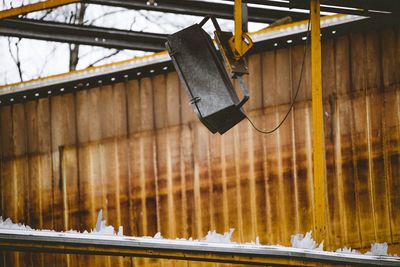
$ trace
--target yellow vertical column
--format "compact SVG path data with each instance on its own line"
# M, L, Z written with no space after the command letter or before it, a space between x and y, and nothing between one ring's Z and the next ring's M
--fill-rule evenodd
M235 34L234 45L237 52L241 55L242 53L243 48L242 47L242 37L243 33L242 28L242 19L243 21L242 13L242 0L235 0L234 7L234 16Z
M323 112L322 85L321 54L320 25L320 0L311 0L310 6L311 24L311 54L312 76L312 118L313 126L312 132L313 140L313 171L314 201L314 235L317 241L320 242L324 239L326 242L326 205L325 174L324 135Z

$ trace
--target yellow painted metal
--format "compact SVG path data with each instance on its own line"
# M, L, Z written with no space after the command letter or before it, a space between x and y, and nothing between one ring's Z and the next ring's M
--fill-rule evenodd
M314 234L318 242L324 240L326 245L326 187L325 169L324 140L323 107L322 90L321 50L320 29L320 0L311 0L310 6L311 24L311 54L312 76L312 125L313 129L312 133L313 139L313 169L314 173L313 177L314 193Z
M235 28L234 41L235 50L239 53L239 56L242 52L242 39L241 37L243 33L242 22L243 19L242 14L242 0L235 0L234 7L234 24Z
M24 5L19 7L8 9L0 11L0 19L2 19L19 15L21 15L36 11L52 8L68 4L80 2L82 0L47 0L49 1L44 1L31 4Z
M250 49L253 45L253 42L249 34L243 32L243 27L242 23L243 19L242 8L242 0L235 0L234 7L234 27L235 25L234 35L229 41L230 46L235 55L235 56L237 60L243 57Z

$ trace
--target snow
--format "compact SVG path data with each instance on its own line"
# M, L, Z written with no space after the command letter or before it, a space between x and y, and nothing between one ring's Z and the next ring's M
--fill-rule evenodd
M260 240L258 235L256 238L256 241L255 242L251 241L252 242L247 242L244 244L259 246L261 246Z
M157 232L153 238L156 239L163 239L163 237L160 232Z
M366 253L369 255L380 256L388 256L388 245L385 241L384 243L377 243L371 244L371 251Z
M97 220L95 229L91 231L91 234L100 235L110 235L112 236L116 234L113 226L107 226L106 224L106 220L102 220L103 214L102 208L99 212ZM121 227L120 227L117 235L123 235L123 231Z
M99 212L97 219L96 226L95 230L98 232L100 232L102 227L102 218L103 212L102 208Z
M292 247L296 248L300 248L314 250L323 251L323 242L322 242L318 245L314 239L312 237L312 231L308 231L305 236L302 234L296 234L291 236L291 241Z
M233 235L234 229L232 228L228 231L230 232L226 232L223 234L218 234L215 230L213 231L208 231L208 234L202 239L201 240L206 242L215 243L235 243L231 241L232 233Z
M118 232L117 235L119 236L123 236L123 226L119 226Z
M342 247L344 248L340 248L336 250L337 253L350 254L362 254L357 250L350 248L352 247L346 248L348 247Z
M13 223L11 219L9 218L7 218L4 222L2 216L0 216L0 229L20 230L26 230L30 231L33 229L29 226L27 226L23 224L19 223Z
M336 252L323 251L323 241L319 245L312 237L312 231L307 232L305 235L301 234L296 234L291 236L291 241L292 247L287 247L276 245L273 246L260 244L258 235L255 242L239 243L232 241L234 231L233 227L223 234L218 233L214 230L208 232L206 236L198 240L193 240L192 236L188 239L182 238L170 239L166 239L162 236L161 232L157 232L154 236L140 237L123 236L123 226L119 226L117 234L114 230L114 226L108 226L103 218L103 211L100 209L97 219L95 229L89 231L80 232L72 229L65 232L58 232L51 230L33 230L30 226L19 223L13 223L9 217L5 221L0 215L0 229L9 230L21 230L21 234L34 235L38 234L41 235L74 236L72 237L87 238L90 236L95 239L100 238L128 240L144 242L149 242L166 243L170 244L178 242L188 246L209 244L209 246L236 246L241 248L252 249L265 248L296 252L307 250L311 250L315 253L326 253L334 255L341 254L351 255L351 257L364 256L377 257L388 256L388 243L377 243L371 244L371 251L363 254L354 249L345 247L337 249Z

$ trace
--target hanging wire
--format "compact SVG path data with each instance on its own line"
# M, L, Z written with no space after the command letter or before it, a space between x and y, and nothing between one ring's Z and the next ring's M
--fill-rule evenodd
M247 120L248 120L255 130L261 133L266 134L270 134L278 130L285 121L293 108L294 105L299 92L300 87L302 79L304 69L306 53L307 53L307 49L309 41L310 29L310 24L311 16L310 14L308 21L307 30L306 43L304 49L303 57L301 67L300 75L299 80L294 98L286 114L282 120L276 127L269 131L261 130L257 127L255 125L250 118L246 115Z

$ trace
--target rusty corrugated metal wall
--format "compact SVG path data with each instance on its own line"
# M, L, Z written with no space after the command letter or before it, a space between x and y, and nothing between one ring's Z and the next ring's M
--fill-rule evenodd
M196 119L181 88L176 74L160 75L108 86L1 107L1 139L0 214L35 227L60 230L93 228L98 210L102 209L109 224L116 226L123 225L126 235L153 235L160 230L165 237L201 238L211 229L222 232L235 227L234 240L242 242L254 241L258 235L262 244L289 244L291 234L308 232L313 226L310 69L308 60L298 100L286 123L273 135L260 135L245 120L223 136L211 135ZM390 252L399 252L400 227L400 32L399 27L365 33L355 33L323 41L323 80L327 170L328 242L332 249L344 246L367 248L374 242L390 242ZM303 46L294 46L254 55L249 58L250 74L248 79L251 98L246 108L254 122L262 128L271 129L281 120L287 110L299 77ZM0 252L0 265L12 266L116 266L159 264L157 260L79 256L69 256ZM162 261L165 265L174 261Z

